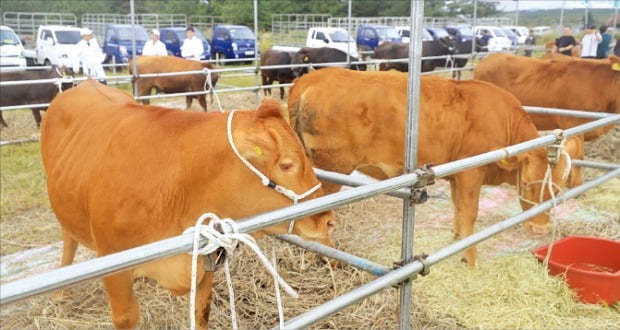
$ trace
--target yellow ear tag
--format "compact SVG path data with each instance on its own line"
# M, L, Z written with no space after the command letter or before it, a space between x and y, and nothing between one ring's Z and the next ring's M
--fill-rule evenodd
M306 55L303 59L304 62L308 62L309 61L309 57L307 56Z
M505 165L509 165L509 164L508 160L504 159L500 160L501 163Z
M262 156L263 155L263 151L261 147L257 146L254 149L255 153L259 156Z
M620 63L613 63L611 67L612 70L616 71L620 71Z

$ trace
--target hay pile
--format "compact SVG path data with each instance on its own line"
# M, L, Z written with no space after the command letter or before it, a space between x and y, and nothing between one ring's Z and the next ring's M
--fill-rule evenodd
M413 327L451 329L464 328L580 328L599 329L614 328L620 321L620 306L610 307L582 304L576 301L572 293L560 279L547 276L546 270L528 253L506 251L506 246L523 251L545 242L523 239L522 228L516 228L480 244L480 267L472 270L463 265L458 255L433 267L430 275L414 281ZM290 318L372 280L372 276L350 267L332 268L313 254L266 237L259 242L264 252L276 247L280 274L301 294L298 300L283 295L286 319ZM401 201L388 197L379 197L341 208L337 213L339 221L334 243L341 249L388 265L399 259ZM111 324L107 299L100 280L72 288L70 298L58 303L45 296L2 308L2 328L82 329L109 328ZM244 247L236 255L231 265L240 325L241 329L266 329L278 324L272 279ZM398 313L398 290L391 289L371 297L313 326L318 329L384 329L397 327ZM141 328L181 328L187 326L187 297L174 297L150 280L138 279L134 287L141 305ZM452 242L451 221L439 220L445 212L444 203L450 203L440 199L417 208L416 253L434 251ZM230 329L228 298L223 271L216 274L210 326L214 329ZM600 226L578 227L594 231L614 225L608 232L612 237L620 233L618 225L611 222ZM497 221L494 216L480 219L481 227ZM562 224L562 232L568 232L572 223Z

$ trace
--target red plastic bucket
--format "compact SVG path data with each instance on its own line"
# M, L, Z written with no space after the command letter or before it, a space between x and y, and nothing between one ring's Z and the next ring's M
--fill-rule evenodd
M570 236L555 242L552 249L548 267L550 274L564 277L570 287L576 291L582 302L589 303L603 303L611 305L620 300L620 241L611 240L585 236ZM548 245L536 248L533 252L539 260L543 261L547 253Z

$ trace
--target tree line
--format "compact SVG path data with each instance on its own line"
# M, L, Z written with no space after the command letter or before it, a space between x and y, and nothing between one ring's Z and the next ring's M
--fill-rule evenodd
M227 22L253 26L253 0L134 0L135 13L171 13L191 15L221 16L225 18ZM51 12L74 13L79 19L83 13L99 13L130 14L130 2L126 0L91 0L87 1L67 0L1 0L1 11L34 12ZM344 0L258 0L258 8L259 28L263 30L271 29L271 14L280 13L330 14L335 17L345 17L348 13L348 1ZM410 12L410 0L353 0L351 11L353 17L404 16L408 16ZM453 17L460 15L471 17L473 10L473 0L434 0L425 2L424 16ZM495 4L487 2L478 2L477 9L477 17L493 16L500 13Z

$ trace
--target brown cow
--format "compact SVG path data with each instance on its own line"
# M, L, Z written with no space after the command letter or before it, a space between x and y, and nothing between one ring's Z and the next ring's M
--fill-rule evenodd
M138 91L133 94L140 96L150 95L153 88L158 93L171 93L194 92L209 90L208 84L206 84L207 74L189 74L187 75L181 75L161 77L143 78L137 77L138 87ZM144 74L151 74L190 71L202 71L206 69L211 70L216 69L212 64L189 60L172 56L139 56L137 59L137 67L139 75ZM197 98L204 111L207 111L207 107L205 94L186 97L186 107L190 108L193 98ZM219 73L211 73L212 86L215 87L219 77ZM133 59L129 64L130 74L133 74ZM142 104L149 104L149 100L142 100Z
M63 252L61 267L72 263L78 243L96 251L99 257L180 234L206 212L212 212L223 218L238 219L291 205L291 200L272 189L262 185L260 180L233 152L227 138L227 114L177 111L161 107L140 105L123 92L89 80L59 96L53 101L43 122L41 141L42 156L47 176L47 185L52 208L63 229ZM236 112L232 126L232 135L240 154L275 182L300 194L317 185L318 181L296 135L281 116L279 103L274 100L265 100L256 111ZM191 255L184 254L147 264L103 278L111 307L114 326L121 329L134 328L139 318L139 307L132 289L134 278L141 276L152 278L176 295L188 293L190 285ZM305 238L329 244L328 232L332 225L333 213L329 211L295 221L293 232ZM203 271L202 258L199 258L196 316L200 328L207 328L213 273ZM288 232L288 223L262 229L257 235ZM320 197L324 193L319 189L308 198Z
M310 73L295 81L289 96L290 122L305 146L306 152L317 167L342 173L349 173L356 169L379 179L394 177L403 173L405 127L407 96L407 75L399 72L361 72L332 68ZM539 137L538 132L516 98L509 93L488 83L477 81L458 81L423 75L421 86L421 102L418 141L418 164L442 164ZM455 215L454 228L455 236L462 238L472 234L478 211L479 196L482 185L516 184L519 179L523 210L533 206L526 201L539 201L541 187L539 181L543 178L548 164L544 147L499 162L472 169L447 177L450 182ZM526 232L534 234L546 234L549 229L549 216L541 213L525 223ZM553 169L553 181L561 184L565 163L563 158ZM476 248L465 250L465 257L469 265L475 265L477 260Z
M474 72L474 78L490 82L509 91L519 99L523 105L577 110L594 111L612 113L620 113L620 72L611 70L612 64L620 62L620 57L613 56L608 59L597 60L585 59L545 60L530 58L507 54L493 54L480 61L476 66ZM583 119L566 116L529 114L535 125L541 130L548 130L558 128L570 128L591 121L590 119ZM591 140L610 130L614 126L609 126L585 133L585 141Z

